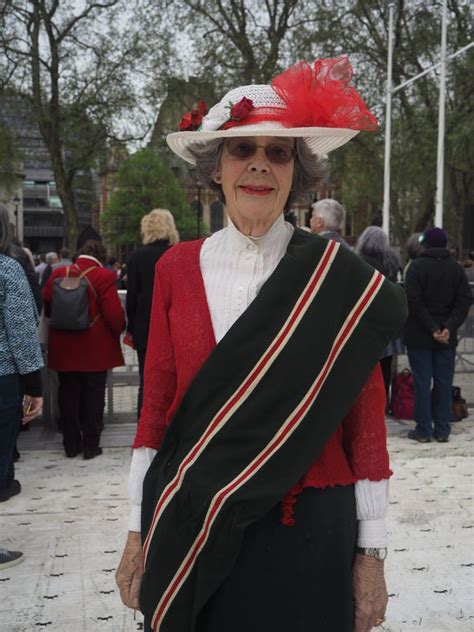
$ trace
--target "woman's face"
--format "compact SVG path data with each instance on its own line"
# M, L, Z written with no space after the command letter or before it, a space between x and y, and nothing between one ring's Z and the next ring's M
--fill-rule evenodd
M241 232L248 235L259 236L266 233L283 210L291 188L294 169L294 138L267 137L252 137L232 138L224 143L219 166L214 173L214 181L222 185L226 203L226 207L232 221Z

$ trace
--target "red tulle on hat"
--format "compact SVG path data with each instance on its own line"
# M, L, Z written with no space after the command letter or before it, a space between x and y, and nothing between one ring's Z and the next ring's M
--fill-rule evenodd
M352 67L347 56L341 56L337 58L317 60L313 65L303 61L299 62L272 80L272 87L288 107L282 111L279 120L286 127L328 127L370 131L376 130L378 126L377 121L357 91L348 85L352 77Z
M347 56L318 60L312 65L304 61L299 62L273 79L271 86L287 107L255 107L244 120L229 120L222 129L268 121L276 121L288 128L311 127L334 128L343 128L362 131L375 131L378 126L377 120L367 107L364 101L355 88L348 85L352 77L352 67Z

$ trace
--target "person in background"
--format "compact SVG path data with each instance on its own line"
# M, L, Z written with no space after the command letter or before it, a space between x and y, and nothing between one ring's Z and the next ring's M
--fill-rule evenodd
M345 221L345 209L340 203L333 199L327 198L311 204L312 212L310 223L311 232L327 239L332 239L349 248L349 246L340 233Z
M16 479L13 456L17 434L20 423L26 425L40 413L43 403L40 370L43 365L42 355L36 332L38 314L26 276L20 264L10 256L12 233L8 217L0 212L0 502L5 502L21 492L21 483ZM13 566L23 561L23 553L0 547L0 570Z
M406 245L406 251L408 259L402 273L402 283L406 282L405 281L407 271L413 260L419 257L422 252L423 252L424 248L420 240L422 233L417 232L412 234L407 240Z
M22 248L22 249L26 254L33 270L34 270L35 266L34 257L33 259L33 254L30 249L26 247L24 245L20 247Z
M107 256L107 263L105 267L112 272L113 272L116 278L116 283L117 289L123 289L122 286L121 276L122 274L122 267L120 263L115 256Z
M120 335L125 326L125 317L116 288L114 274L103 267L106 257L106 249L100 241L87 240L79 251L71 274L76 276L87 271L90 327L82 331L59 330L50 326L48 340L48 367L58 372L58 401L63 430L63 442L66 456L72 458L83 452L83 459L91 459L103 453L99 444L103 425L103 417L107 371L124 363L120 343ZM50 315L53 298L53 285L56 278L66 276L66 268L62 267L53 272L43 291L46 317Z
M447 247L448 240L445 231L436 227L425 230L420 241L424 248L419 257L412 262L406 274L405 285L409 309L409 315L404 330L404 338L414 382L416 428L408 433L408 438L421 443L430 443L433 437L439 442L448 442L451 430L450 423L452 408L452 385L454 373L455 351L457 344L457 330L466 319L471 301L471 293L464 270L451 255Z
M396 283L400 264L398 256L390 246L388 237L381 227L375 226L369 226L363 232L358 239L355 246L354 251L368 263L378 270L391 281ZM393 356L403 353L403 345L400 335L392 340L384 351L380 360L381 367L384 381L387 403L390 401L390 390L392 371L392 366Z
M61 267L64 267L72 265L71 252L69 249L64 247L59 252L59 261L58 261L52 265L52 270L55 270Z
M463 266L465 270L466 276L470 284L474 284L474 251L469 251L467 258L463 262ZM474 295L473 298L474 301Z
M42 299L41 290L35 270L27 251L16 242L15 237L12 240L7 254L17 261L23 269L27 278L38 313L40 313L42 308ZM9 215L7 207L0 203L0 222L3 227L6 227L9 222Z
M474 264L472 260L468 259L464 260L463 265L466 275L467 279L469 283L474 283Z
M153 293L155 265L168 248L179 241L179 237L172 214L167 209L155 209L141 219L141 233L143 245L132 253L127 263L127 294L126 298L127 326L128 338L132 343L137 352L139 364L140 381L138 397L137 414L139 419L143 400L143 378Z
M45 260L45 255L41 254L37 255L36 254L37 259L35 267L35 271L38 279L38 282L41 283L41 278L44 271L47 265L46 261Z
M6 254L16 260L22 267L28 280L38 313L41 313L42 301L41 291L35 270L28 254L24 248L23 248L16 242L14 237L12 237L10 245ZM13 230L10 223L8 208L4 204L0 203L0 224L5 232L7 226L10 226L10 231L13 236Z
M126 290L127 290L128 278L128 272L127 265L128 264L124 263L123 264L119 264L119 268L117 272L118 276L118 283L119 289Z
M40 285L41 289L43 289L47 283L51 275L53 270L53 266L57 265L59 262L59 258L56 252L52 251L47 253L45 257L46 262L46 266L41 276Z
M105 266L107 269L113 272L117 271L116 270L116 268L117 258L114 256L112 255L107 257L107 262Z

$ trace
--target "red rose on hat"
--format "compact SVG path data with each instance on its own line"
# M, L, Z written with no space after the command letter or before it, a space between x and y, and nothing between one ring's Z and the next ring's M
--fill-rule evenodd
M245 119L254 108L253 101L245 97L243 97L240 101L232 106L230 112L231 119L239 121Z
M180 131L195 131L199 128L202 123L203 117L207 114L208 110L207 106L204 101L198 101L197 108L192 110L184 115L181 120L179 126Z

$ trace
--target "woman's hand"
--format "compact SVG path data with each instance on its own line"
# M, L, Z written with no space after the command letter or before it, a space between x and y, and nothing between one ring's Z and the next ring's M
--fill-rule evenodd
M26 425L37 416L38 416L42 409L43 405L43 397L34 397L29 395L25 395L23 402L23 408L22 425Z
M139 595L142 575L143 573L143 556L141 540L141 534L137 532L129 531L127 539L120 563L117 569L115 577L123 603L130 608L135 609L139 609Z
M388 597L384 575L384 562L372 557L366 555L356 554L353 569L353 585L354 605L355 609L354 616L354 632L369 632L374 626L379 625L384 618L388 601Z

